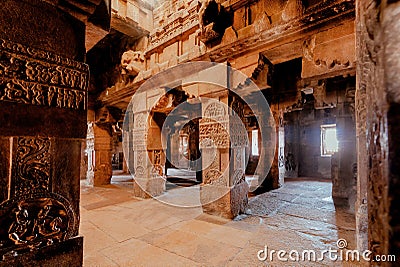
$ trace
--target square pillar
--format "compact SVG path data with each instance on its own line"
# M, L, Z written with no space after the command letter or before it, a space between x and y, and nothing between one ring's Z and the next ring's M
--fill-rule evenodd
M79 232L80 170L82 142L86 139L87 89L89 74L88 66L82 63L85 53L85 25L46 1L22 1L4 1L0 8L0 52L1 56L0 75L0 266L81 266L83 258L83 238L78 236Z
M112 153L111 154L112 146L111 127L107 124L89 123L87 147L88 152L90 155L90 160L87 175L87 183L90 185L97 186L110 184L112 176L112 165L111 161Z
M165 156L162 150L160 134L161 134L160 129L151 122L150 113L146 111L142 112L134 113L133 143L134 159L134 195L138 197L145 198L154 197L162 194L165 190L165 186L166 182L164 176L164 172Z
M203 182L200 188L200 199L202 206L204 212L210 214L232 219L240 213L244 213L247 207L249 186L245 180L245 147L247 145L247 133L240 117L234 115L228 106L235 106L234 102L240 101L231 97L227 91L223 96L219 96L219 101L212 101L202 106L202 118L199 123L200 137L200 148L202 156L203 176Z

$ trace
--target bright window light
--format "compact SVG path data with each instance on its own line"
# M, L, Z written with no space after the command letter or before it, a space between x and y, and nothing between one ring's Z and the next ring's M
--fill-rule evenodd
M257 156L259 155L258 140L258 130L252 130L251 134L252 136L252 154L253 156Z
M321 156L330 156L334 154L336 152L338 152L338 142L336 132L336 124L331 124L329 125L322 125L321 128Z

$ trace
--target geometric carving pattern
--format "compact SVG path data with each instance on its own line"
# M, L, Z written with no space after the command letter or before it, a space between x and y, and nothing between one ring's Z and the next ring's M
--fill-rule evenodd
M25 104L38 105L62 108L86 110L86 91L88 83L88 69L87 65L44 51L24 46L23 45L0 39L0 101L5 101Z

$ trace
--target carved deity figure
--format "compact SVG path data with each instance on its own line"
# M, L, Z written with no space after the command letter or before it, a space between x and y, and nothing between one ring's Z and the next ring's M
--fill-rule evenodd
M20 202L14 211L15 215L15 221L10 225L8 233L9 235L9 239L14 242L15 245L20 246L27 246L31 248L38 247L45 245L49 245L62 240L66 226L62 218L65 214L65 211L59 209L51 200L47 200L38 211L26 202Z
M21 203L18 205L18 209L19 210L15 211L15 220L11 225L9 229L9 238L16 244L22 244L27 243L26 236L28 234L30 225L32 223L29 219L29 215L27 209L23 207Z
M59 234L61 230L59 226L62 222L62 220L59 216L54 218L48 214L50 213L51 205L47 204L39 211L36 221L35 219L34 230L35 231L36 231L41 235L44 237L49 237L51 236L56 238L57 239L61 239L61 235L57 235Z

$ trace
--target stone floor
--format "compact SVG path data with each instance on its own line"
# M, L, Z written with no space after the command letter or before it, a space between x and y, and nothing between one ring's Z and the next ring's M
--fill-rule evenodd
M347 240L349 249L355 249L355 224L353 216L340 209L335 210L331 196L331 182L302 179L298 180L287 180L282 188L250 198L250 207L246 214L231 221L203 214L200 207L185 208L168 205L153 199L142 200L133 197L130 177L119 176L114 179L115 183L108 186L92 188L81 184L81 223L80 234L84 236L84 266L364 266L365 262L360 263L339 261L331 261L326 253L324 261L303 261L301 257L303 250L315 250L318 258L325 249L338 249L336 242L339 238ZM268 254L272 250L299 251L300 261L279 261L277 255L273 254L272 260L259 261L257 253L268 246ZM177 188L168 190L168 195L177 201L186 196L181 191L186 188ZM287 253L284 257L289 258Z

